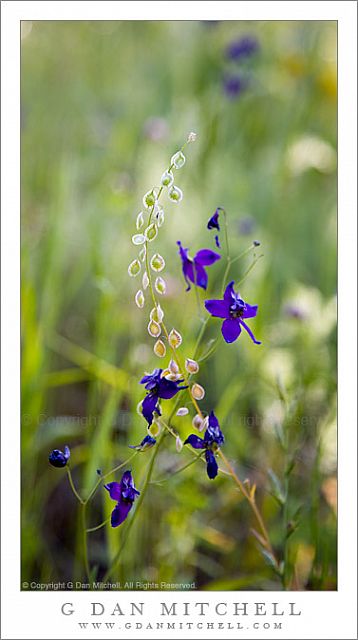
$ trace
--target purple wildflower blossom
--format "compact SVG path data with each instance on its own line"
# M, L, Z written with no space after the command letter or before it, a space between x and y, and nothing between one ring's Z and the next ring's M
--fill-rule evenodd
M226 53L227 58L237 61L243 58L249 57L254 54L259 50L259 44L256 38L252 36L245 36L233 41L229 44L227 48Z
M55 449L49 454L49 461L52 466L59 468L65 467L70 457L70 450L68 446L66 445L63 452L61 450Z
M163 369L155 369L152 373L144 376L140 382L140 384L144 384L145 388L148 392L142 403L142 414L147 421L149 427L152 423L154 410L159 416L161 414L158 402L159 398L166 399L170 399L179 391L188 387L186 386L179 386L179 383L183 382L183 379L176 381L169 380L162 376Z
M210 479L214 479L218 473L218 466L215 457L215 452L224 442L224 436L221 430L217 419L213 411L211 411L208 422L208 426L204 435L204 440L195 434L190 434L183 444L190 444L195 449L205 449L205 456L207 464L207 474Z
M218 260L222 257L217 253L209 249L203 249L198 251L195 255L193 259L188 256L189 248L184 249L180 241L177 242L179 248L179 252L182 262L183 275L188 286L186 291L190 291L190 281L194 284L204 289L207 289L208 277L204 267L214 264Z
M210 230L213 229L217 229L215 230L220 231L219 218L219 213L222 207L218 207L213 215L209 220L207 224L207 228ZM215 234L215 242L217 247L220 248L219 236Z
M135 487L131 471L124 471L124 473L120 482L111 482L104 486L108 491L111 498L118 502L111 514L111 527L118 527L127 517L133 505L133 502L140 493Z
M138 451L143 451L148 449L152 447L156 444L156 439L148 435L141 441L142 442L138 445L129 445L129 447Z
M227 75L224 77L223 84L224 91L229 99L233 99L238 98L241 94L243 92L247 89L249 83L248 79L240 75Z
M255 317L257 313L258 305L252 306L248 304L235 292L233 286L235 281L231 281L226 288L224 295L223 300L206 300L205 305L206 309L212 316L224 319L221 330L225 341L228 343L232 343L240 336L242 326L245 329L255 344L261 344L261 342L257 341L250 329L244 321L244 319Z

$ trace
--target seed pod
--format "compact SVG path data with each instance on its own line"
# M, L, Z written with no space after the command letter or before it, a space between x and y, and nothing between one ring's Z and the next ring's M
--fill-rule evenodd
M151 223L147 228L145 231L145 237L148 242L149 242L153 241L156 237L158 233L157 227L155 223Z
M150 261L150 265L153 271L157 272L161 272L164 269L165 265L165 261L161 255L157 253L152 256L152 257Z
M157 422L154 418L152 424L148 430L149 434L154 437L156 437L160 434L161 430L161 425L158 420Z
M143 263L146 257L146 246L143 246L140 251L139 254L139 258Z
M177 436L176 441L176 449L178 453L182 450L183 446L183 443L179 436Z
M164 317L164 313L159 303L157 306L151 310L150 315L150 319L160 324L162 321Z
M192 359L186 358L185 363L185 367L188 373L193 374L197 373L199 370L199 365L196 361Z
M166 291L166 284L163 278L159 276L159 277L156 278L155 283L155 288L158 293L162 295L164 295Z
M146 290L149 285L149 280L147 272L145 271L143 275L142 280L143 289Z
M138 307L139 308L143 308L145 303L145 300L144 295L142 289L138 290L135 296L135 302Z
M138 231L142 227L144 223L144 219L143 212L140 212L137 217L136 220L136 228Z
M157 198L157 194L156 194L155 190L151 189L153 190L147 192L144 196L143 199L143 203L146 208L150 208L154 206L156 202Z
M189 409L185 407L180 407L176 413L177 416L184 416L188 414L189 413Z
M182 168L184 166L186 159L182 151L178 151L172 156L171 161L171 165L174 165L175 168L178 169Z
M169 187L173 184L174 178L173 174L169 171L165 171L162 175L161 180L161 184L165 187Z
M165 214L163 209L161 209L157 215L157 224L158 228L162 226L164 223L165 218Z
M168 366L169 371L174 374L178 374L179 372L179 367L176 361L172 359L171 359Z
M177 331L173 328L170 333L168 339L169 343L171 347L176 349L181 345L182 341L182 337L178 331Z
M200 385L196 383L192 385L191 389L191 393L192 397L196 400L201 400L203 399L205 395L205 391L203 387Z
M192 422L193 427L199 430L199 431L203 430L201 428L203 421L203 420L199 414L196 414L193 419Z
M171 201L175 203L179 203L182 199L183 197L183 193L181 189L176 186L173 185L168 191L168 196Z
M166 347L163 341L159 339L158 339L155 344L153 349L155 354L159 357L165 357L166 353Z
M151 336L156 338L160 336L161 332L161 329L160 325L156 322L152 320L151 319L148 325L148 332Z
M132 236L132 241L134 245L139 245L144 244L146 239L144 235L142 234L136 234Z
M141 269L141 265L138 259L136 259L129 265L128 269L128 273L131 277L135 277L136 276L140 273Z

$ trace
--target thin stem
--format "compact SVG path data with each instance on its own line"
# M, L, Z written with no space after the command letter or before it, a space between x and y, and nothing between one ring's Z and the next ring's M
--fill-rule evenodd
M132 517L127 526L121 546L119 550L115 556L111 566L106 573L103 579L104 583L108 581L109 577L112 575L114 570L116 569L120 559L121 554L123 550L129 535L129 533L134 523L143 501L150 483L151 476L153 471L154 463L158 454L161 444L164 438L165 432L162 433L158 440L157 445L154 450L152 456L151 460L149 464L148 471L144 484L139 497L136 504L136 508Z
M84 504L85 501L83 500L75 488L72 476L69 466L66 466L66 469L68 477L69 483L73 493L78 501L82 504Z
M261 254L261 255L254 259L253 261L244 274L243 278L237 283L237 286L239 286L244 282L251 271L255 266L259 260L259 259L263 257L263 254Z
M100 477L96 483L88 496L85 501L83 501L86 505L92 497L103 480L128 464L138 453L138 451L135 451L127 460L122 463L106 473Z
M151 484L163 484L161 483L166 482L171 479L172 479L172 477L180 473L188 468L198 461L202 456L204 452L202 450L199 454L195 455L193 459L191 460L185 465L173 472L169 475L167 477L156 480L151 481Z
M90 570L88 558L87 539L86 513L86 503L82 502L81 514L82 518L83 540L83 557L86 575L88 582L90 578Z
M109 517L100 524L96 526L91 528L87 528L86 531L88 533L96 531L102 528L103 527L110 521L111 517L110 515Z

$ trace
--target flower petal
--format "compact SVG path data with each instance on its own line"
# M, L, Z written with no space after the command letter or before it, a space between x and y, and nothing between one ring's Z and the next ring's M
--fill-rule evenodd
M104 488L108 490L111 499L118 501L121 499L121 484L117 482L112 482L105 485L104 484Z
M192 434L188 436L189 437L185 440L184 444L190 444L193 448L198 449L202 449L205 447L203 439L199 437L194 434Z
M224 320L221 329L224 340L228 343L232 343L237 339L241 332L240 322L235 318L231 318Z
M194 262L203 266L208 266L213 264L217 261L221 259L221 255L209 249L202 249L197 252L194 258Z
M203 266L195 261L195 268L194 279L195 277L194 284L206 290L208 281L208 276Z
M244 318L248 318L255 317L257 313L258 307L258 305L253 305L253 306L246 303L245 304L245 310L242 317Z
M234 285L234 281L231 281L227 286L225 291L224 294L224 300L227 302L231 304L233 299L235 299Z
M210 300L206 300L204 304L208 312L213 316L221 318L227 318L229 315L229 310L228 303L223 300L219 300L214 299Z
M218 472L218 465L216 461L215 457L212 451L208 450L205 452L205 456L207 464L207 474L209 478L209 479L213 479L217 476Z
M142 413L143 417L147 420L148 424L151 425L153 420L153 412L156 411L160 415L159 407L157 405L158 400L158 396L153 394L149 393L144 399L142 403Z
M254 335L246 323L241 319L240 318L240 323L244 328L247 332L254 343L259 345L261 342L256 340L256 339L254 336Z
M127 518L128 514L132 507L133 502L121 501L120 500L112 512L111 517L111 526L116 527L120 525Z

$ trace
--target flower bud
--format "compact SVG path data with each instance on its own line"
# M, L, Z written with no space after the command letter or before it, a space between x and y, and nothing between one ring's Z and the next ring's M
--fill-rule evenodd
M156 278L155 283L155 288L158 293L162 295L164 295L166 291L166 284L163 278L159 276L159 277Z
M157 355L159 357L165 357L166 353L166 347L163 341L159 339L158 339L155 344L153 349L156 356Z
M190 143L195 142L196 138L197 138L197 134L194 132L190 132L188 135L187 139L187 143Z
M136 228L138 231L142 227L144 223L144 219L143 212L140 212L137 217L136 220Z
M128 269L128 273L131 277L135 277L136 276L140 273L141 269L141 265L138 259L136 259L129 265Z
M169 343L172 348L176 349L181 345L182 341L182 337L178 331L177 331L173 328L170 333L168 337L168 339Z
M135 296L135 301L136 305L140 308L143 308L145 303L145 300L144 295L142 289L138 290Z
M205 395L205 391L203 387L200 385L196 383L191 387L191 393L192 397L196 400L201 400L203 399Z
M139 254L139 258L143 263L146 257L146 246L143 246L140 251Z
M195 374L196 373L199 371L199 365L196 361L189 358L186 358L185 363L185 367L187 372L191 374Z
M183 193L179 187L173 185L168 191L168 196L171 201L175 203L179 203L182 199L183 197Z
M161 180L161 184L165 187L169 187L173 184L174 178L174 177L171 171L165 171L162 175Z
M160 324L162 321L164 317L164 313L159 303L157 306L151 310L150 315L150 319Z
M184 416L188 414L189 413L189 409L185 407L180 407L176 413L177 416Z
M140 245L145 243L146 239L144 235L142 234L136 234L132 236L132 241L134 245Z
M182 450L183 446L183 443L179 436L177 436L176 441L176 449L178 453Z
M147 192L144 196L143 199L143 203L146 208L149 208L154 207L155 204L157 199L157 195L154 189L151 189L153 190Z
M182 151L179 151L173 155L171 159L171 165L174 165L175 168L178 169L182 168L184 165L186 160L184 155Z
M148 330L148 332L151 336L156 338L160 336L161 332L161 328L159 324L156 322L152 320L150 320L150 321L147 328Z
M169 371L174 374L178 374L179 372L179 367L176 361L172 359L171 359L168 366Z
M151 223L147 228L145 231L145 237L149 242L154 240L156 237L158 232L157 227L155 223Z
M143 275L142 280L143 289L146 290L149 285L149 280L147 272L145 271Z
M165 265L165 261L161 255L157 253L152 256L152 257L150 261L150 265L153 271L157 272L161 272L164 269Z

